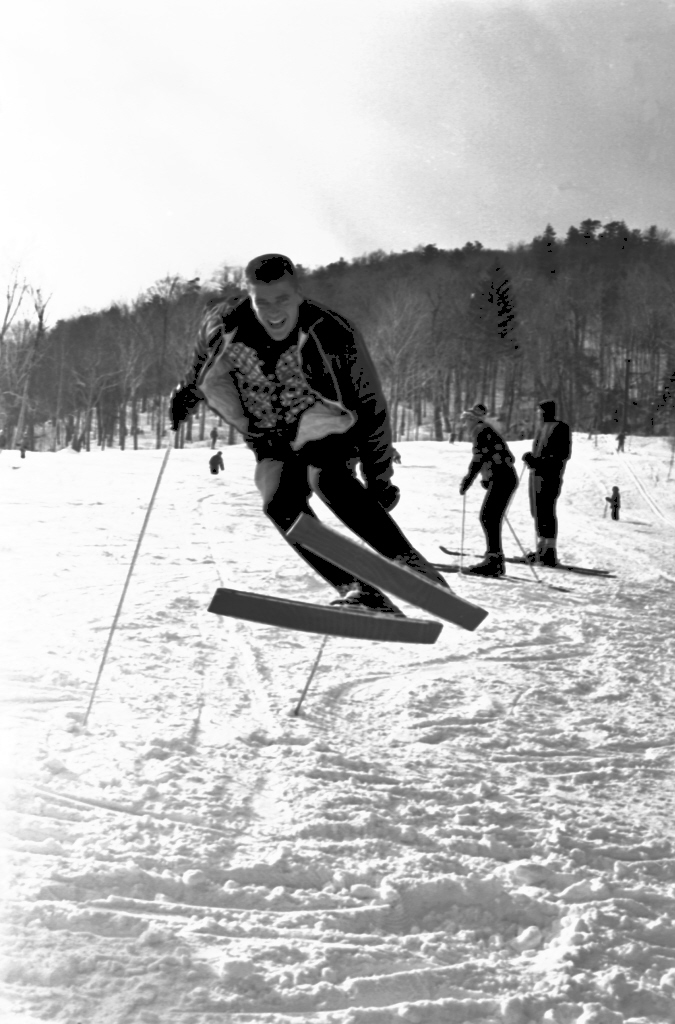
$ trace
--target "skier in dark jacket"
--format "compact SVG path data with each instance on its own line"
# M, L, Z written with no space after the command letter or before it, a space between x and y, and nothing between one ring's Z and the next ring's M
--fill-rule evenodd
M547 400L538 404L537 425L532 451L523 455L523 460L530 469L529 491L530 505L538 538L536 550L528 554L528 560L552 567L558 565L556 548L558 527L556 512L556 504L561 488L565 467L571 453L571 435L569 426L555 417L556 410L555 401Z
M467 568L463 572L482 576L497 577L504 575L504 560L501 533L503 519L510 500L519 482L514 467L515 458L493 423L487 418L485 405L478 404L463 414L463 419L473 436L473 456L467 473L460 486L460 494L464 495L479 473L486 493L480 512L480 522L486 538L486 554L481 562Z
M379 553L404 563L446 587L443 577L414 549L389 514L399 500L399 489L392 483L392 436L387 409L375 367L358 330L342 316L304 298L299 289L294 266L287 256L268 254L252 260L246 268L247 297L235 305L226 302L209 309L201 325L192 368L172 399L171 414L174 431L203 397L220 417L240 431L256 459L255 482L261 494L264 511L284 536L300 513L314 516L307 501L315 491L338 518ZM399 610L379 591L292 540L288 543L341 595L334 603L400 614ZM360 461L366 487L355 477L353 461Z
M613 486L611 496L607 496L605 500L608 503L611 510L611 516L612 520L618 521L620 517L619 513L621 505L620 491L618 486Z
M220 470L225 468L222 455L222 451L218 451L214 456L210 457L209 462L210 471L213 475L217 475Z

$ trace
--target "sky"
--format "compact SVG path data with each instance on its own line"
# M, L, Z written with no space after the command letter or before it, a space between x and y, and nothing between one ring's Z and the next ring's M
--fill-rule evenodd
M675 0L298 0L246 2L227 0L5 0L0 43L0 286L16 267L49 298L48 321L132 300L166 274L208 279L223 265L241 266L261 252L282 251L307 268L381 249L395 252L431 243L449 249L473 240L496 248L531 240L550 223L560 235L587 217L675 231Z

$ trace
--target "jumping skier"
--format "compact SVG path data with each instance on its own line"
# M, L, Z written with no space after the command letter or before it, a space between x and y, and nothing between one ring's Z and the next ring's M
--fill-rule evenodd
M480 512L480 521L486 540L486 554L481 562L467 568L464 573L492 577L504 576L504 559L501 534L503 519L509 502L518 484L518 478L514 468L515 458L493 422L487 418L485 405L479 403L463 414L462 418L473 437L473 454L468 471L460 484L460 494L464 495L479 473L486 493Z
M561 490L564 471L571 452L571 435L569 425L555 418L556 406L554 401L546 400L539 404L537 412L537 427L531 452L523 454L522 458L530 470L529 490L530 504L538 539L536 550L528 554L528 560L552 567L558 564L556 548L558 527L556 512L556 503Z
M242 433L256 459L255 482L262 498L264 512L284 536L301 512L313 517L308 501L314 491L345 525L384 556L405 564L445 587L444 578L414 549L389 514L399 500L399 491L392 481L392 434L387 409L376 370L359 331L347 319L302 296L293 262L281 254L268 254L252 259L245 271L247 297L234 306L227 301L208 309L202 322L191 368L172 400L170 413L174 431L204 397L211 409ZM300 544L287 541L340 595L333 603L395 614L402 614L379 590L347 573ZM365 486L354 476L354 460L360 461Z

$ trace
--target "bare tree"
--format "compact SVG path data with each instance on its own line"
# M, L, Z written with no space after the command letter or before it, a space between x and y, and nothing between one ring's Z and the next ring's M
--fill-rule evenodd
M31 289L34 309L37 317L37 325L30 333L23 373L23 383L18 418L14 433L13 444L15 448L23 443L26 415L29 399L29 392L32 375L38 356L38 351L45 337L45 326L44 322L46 309L49 299L43 299L40 289Z

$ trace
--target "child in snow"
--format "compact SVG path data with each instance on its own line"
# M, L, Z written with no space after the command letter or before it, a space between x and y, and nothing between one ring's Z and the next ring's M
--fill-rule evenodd
M616 521L619 520L619 512L621 505L619 486L613 486L611 496L607 496L605 500L608 503L611 510L611 518Z
M213 475L217 475L220 469L224 470L224 462L222 456L222 451L218 451L215 455L210 458L209 461L210 470Z
M394 452L388 411L376 369L359 331L344 317L302 296L294 264L282 254L267 254L253 259L245 270L247 297L235 304L225 301L207 311L202 323L192 365L184 384L174 393L170 413L174 431L203 398L224 421L241 431L256 460L255 481L262 498L264 511L284 537L300 513L315 516L307 502L314 491L346 526L385 557L404 563L442 586L447 586L442 576L414 549L389 514L399 500L399 491L392 481ZM294 541L287 541L340 594L332 603L402 615L384 594ZM360 461L365 487L353 472L354 459Z

